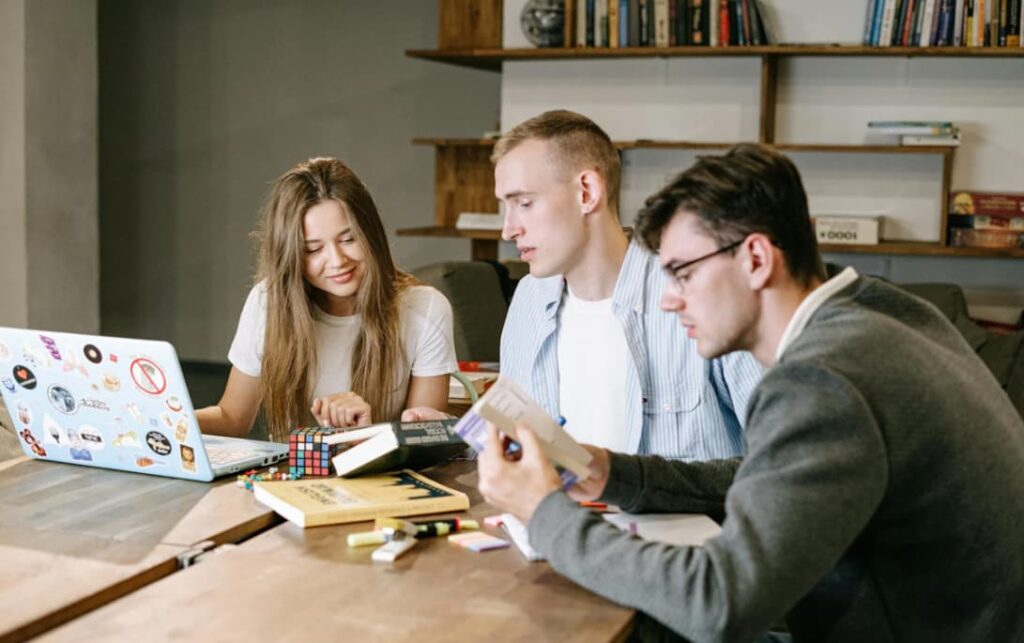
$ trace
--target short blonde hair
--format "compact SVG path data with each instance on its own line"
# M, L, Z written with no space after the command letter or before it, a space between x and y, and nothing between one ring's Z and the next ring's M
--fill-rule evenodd
M495 165L506 155L527 140L549 141L557 162L573 171L588 169L595 170L605 182L608 207L617 217L621 170L621 163L619 153L608 135L595 122L580 114L566 110L556 110L546 112L520 123L497 140L490 158Z

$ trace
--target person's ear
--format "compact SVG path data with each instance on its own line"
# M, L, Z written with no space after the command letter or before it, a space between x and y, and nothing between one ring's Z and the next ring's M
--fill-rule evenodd
M577 178L578 196L581 214L586 215L598 210L601 201L605 194L605 187L602 177L596 172L592 170L585 170L579 174Z
M744 267L750 288L756 291L764 289L768 284L778 267L778 262L782 260L781 255L776 253L776 248L769 237L760 233L755 233L748 236L744 241L741 247L745 252Z

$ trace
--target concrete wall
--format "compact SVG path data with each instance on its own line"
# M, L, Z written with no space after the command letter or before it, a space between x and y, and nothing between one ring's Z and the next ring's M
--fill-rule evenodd
M1024 94L1024 58L1004 59L926 58L792 58L781 61L777 111L777 141L805 143L866 143L867 122L873 120L951 120L961 125L964 140L954 162L953 189L1024 191L1024 128L1020 127ZM569 108L588 114L618 140L639 138L708 141L757 140L760 58L615 59L506 63L502 77L501 123L503 130L546 109ZM793 154L806 182L812 210L817 213L868 213L885 215L882 235L891 239L938 240L941 207L941 162L933 155ZM954 281L974 290L1000 290L1024 307L1024 260L1013 260L840 254L829 258L903 282ZM773 21L781 42L857 43L861 40L867 0L770 0ZM622 219L629 223L646 198L671 175L693 163L694 152L634 149L624 154ZM517 25L523 0L505 0L504 45L528 46Z
M4 88L0 95L0 290L3 294L0 304L0 325L25 326L28 320L26 237L25 127L25 0L0 0L0 87Z
M334 155L349 163L373 193L388 229L431 224L433 215L433 148L412 146L409 141L416 136L478 136L498 121L499 75L408 59L403 50L437 46L436 3L404 0L278 0L209 2L205 0L101 0L99 4L102 276L103 333L172 340L182 357L224 360L250 283L253 265L249 235L271 181L299 161L315 155ZM445 259L469 257L468 241L391 238L398 264L410 268Z
M92 0L5 0L0 3L0 80L4 89L0 104L0 251L3 258L2 282L6 296L0 317L2 323L68 331L95 332L99 329L99 267L97 210L97 138L96 5Z

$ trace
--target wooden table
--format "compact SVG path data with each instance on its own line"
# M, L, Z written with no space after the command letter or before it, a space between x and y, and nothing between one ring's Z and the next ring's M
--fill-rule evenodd
M54 463L40 462L22 457L0 463L0 606L0 641L21 640L36 635L171 574L178 569L177 557L202 541L211 540L219 544L235 542L281 522L278 517L233 485L233 481L210 484Z
M367 523L302 529L287 522L50 632L42 641L200 639L205 641L254 640L323 640L452 641L527 640L592 641L622 640L629 630L634 612L609 602L567 581L544 563L528 563L513 549L477 554L451 545L443 538L425 540L394 564L373 563L369 557L373 547L347 548L345 535L369 528ZM477 494L475 464L463 461L425 472L428 476L470 494L471 516L480 519L495 512Z

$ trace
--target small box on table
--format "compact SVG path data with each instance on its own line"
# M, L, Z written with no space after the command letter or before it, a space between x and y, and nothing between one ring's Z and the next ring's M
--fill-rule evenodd
M333 443L330 437L343 433L345 429L321 427L306 427L292 430L289 437L289 473L307 476L331 476L331 458L348 448L349 444L343 444Z

